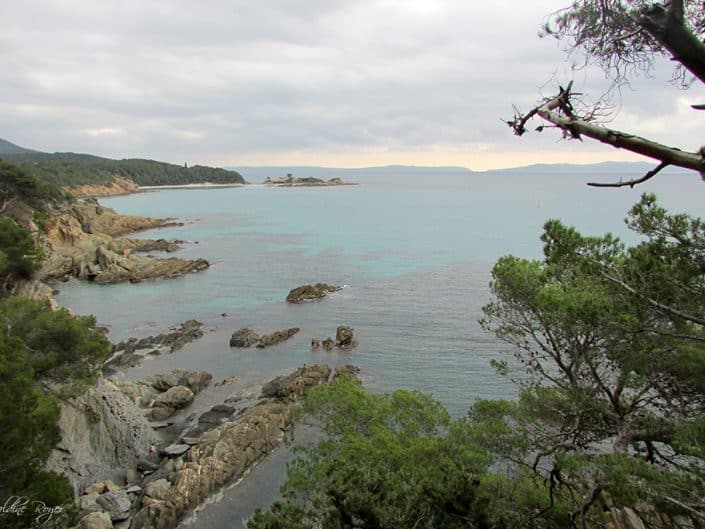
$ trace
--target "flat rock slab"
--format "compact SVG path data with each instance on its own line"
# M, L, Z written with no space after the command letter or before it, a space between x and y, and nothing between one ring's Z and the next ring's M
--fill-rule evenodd
M162 450L162 454L167 457L178 457L184 454L189 450L190 450L191 446L187 444L172 444L163 449Z

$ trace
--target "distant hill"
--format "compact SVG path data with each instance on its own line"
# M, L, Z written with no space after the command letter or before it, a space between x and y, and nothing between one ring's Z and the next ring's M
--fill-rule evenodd
M142 186L174 185L200 183L245 183L244 179L238 172L225 169L195 165L190 167L144 159L131 159L115 160L86 154L72 153L46 153L23 148L0 139L0 157L24 168L26 172L37 179L61 186L76 186L84 184L110 184L115 177L127 178Z
M240 173L249 180L263 180L268 177L272 178L285 177L288 173L299 178L317 178L325 180L332 178L339 177L344 179L357 176L413 175L418 174L430 175L437 174L471 174L472 170L462 167L428 167L397 165L357 168L332 168L312 166L242 166L229 168Z
M261 181L267 178L283 177L290 173L295 177L301 178L305 177L327 179L338 177L348 180L357 176L405 176L422 175L431 176L440 174L473 175L528 175L572 174L587 176L622 175L628 177L637 177L654 168L656 164L647 162L614 162L610 161L591 164L539 164L482 171L474 171L468 168L452 166L444 167L430 167L395 165L378 167L354 168L332 168L311 166L241 166L233 169L238 171L246 178L252 181ZM688 171L677 167L669 167L662 172L667 173L680 173Z
M566 163L554 164L536 164L525 166L484 171L483 174L577 174L585 175L628 174L644 174L655 167L658 163L640 162L620 162L608 161L599 163L587 164L570 164ZM664 169L663 173L688 172L688 170L676 167L671 167Z
M28 154L38 152L28 149L24 148L14 144L0 138L0 156L9 155Z

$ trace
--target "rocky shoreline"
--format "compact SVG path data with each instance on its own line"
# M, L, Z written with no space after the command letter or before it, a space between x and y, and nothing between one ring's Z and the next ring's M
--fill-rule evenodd
M141 252L152 251L172 252L179 249L183 241L152 240L123 238L126 234L149 229L182 225L172 219L161 219L128 215L120 215L111 209L100 206L95 200L87 200L69 204L49 214L46 224L46 235L38 235L46 259L37 277L41 280L67 280L72 277L88 280L96 283L137 282L153 279L178 277L182 275L207 269L211 265L204 259L160 258L149 255L137 255ZM31 219L26 219L26 224L32 223ZM34 232L39 233L35 224Z
M78 527L85 529L105 529L113 527L170 529L200 504L224 486L241 478L256 464L280 445L285 435L293 426L291 407L311 388L342 375L355 376L359 370L353 366L345 366L334 371L325 364L299 367L289 374L277 377L264 384L260 391L239 392L200 415L196 421L177 424L155 422L155 418L165 420L177 410L187 408L207 388L213 378L209 373L178 370L132 382L119 381L114 378L103 378L85 394L63 404L60 424L63 441L50 457L48 468L67 474L76 492L82 517Z

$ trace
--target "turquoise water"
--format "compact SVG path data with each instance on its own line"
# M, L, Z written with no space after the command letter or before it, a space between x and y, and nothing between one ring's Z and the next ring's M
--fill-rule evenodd
M643 191L657 192L667 207L699 213L703 183L693 175L669 175L636 189L595 189L584 186L585 175L459 175L358 177L359 186L320 188L273 188L258 186L213 189L163 190L101 200L102 204L124 213L180 218L185 226L146 232L139 236L177 238L192 241L177 255L206 258L213 264L209 270L174 280L102 286L75 281L59 286L58 302L82 314L92 313L109 328L113 339L154 334L191 317L205 322L212 332L207 341L154 364L156 369L169 365L210 369L254 381L298 364L320 361L360 364L376 389L409 387L432 392L455 413L463 413L476 397L507 397L516 390L490 370L489 362L503 347L478 327L481 306L489 300L488 282L492 263L506 252L532 259L541 256L540 229L547 218L559 218L587 233L611 232L629 237L622 222L626 212ZM303 331L285 345L266 351L232 351L227 344L231 332L246 324L264 332L297 325ZM352 353L310 353L310 339L331 336L339 324L353 325L361 346ZM290 288L319 280L347 287L323 301L295 307L282 302Z
M376 391L409 388L432 392L455 416L465 413L476 398L512 398L517 388L491 370L489 363L506 349L477 325L482 306L491 298L488 285L492 263L506 252L534 259L541 256L540 229L547 218L559 218L587 233L600 234L609 231L633 240L624 228L623 217L642 192L656 192L668 208L702 214L703 183L695 176L665 176L637 189L587 189L585 175L472 175L358 177L359 186L322 188L267 188L262 186L198 190L164 190L101 200L103 204L123 213L179 218L185 226L142 233L140 237L164 237L191 240L178 255L207 258L213 265L207 271L173 280L102 286L76 281L58 285L57 301L81 314L92 313L109 328L113 340L158 333L190 317L203 321L209 331L205 337L174 354L147 361L122 376L136 378L178 367L209 370L217 380L235 376L236 384L200 396L196 404L203 408L222 401L228 394L298 365L323 361L332 365L355 363L361 367L366 385ZM242 528L242 520L276 498L288 453L280 451L255 468L250 476L202 511L188 529ZM244 325L266 332L297 325L303 330L283 345L262 351L232 349L227 345L231 333ZM320 302L292 306L282 302L291 288L319 280L347 287ZM310 352L309 340L334 335L338 324L353 325L360 346L352 352Z

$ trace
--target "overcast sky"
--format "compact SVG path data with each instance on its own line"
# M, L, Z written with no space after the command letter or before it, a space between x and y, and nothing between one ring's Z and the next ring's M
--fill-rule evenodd
M459 165L479 169L561 161L586 162L631 157L595 143L559 142L555 131L518 138L499 119L512 116L512 103L525 109L556 86L548 81L555 75L564 82L574 75L557 41L537 38L540 25L551 12L570 3L566 0L248 0L5 0L0 25L0 138L38 150L87 152L110 157L145 157L169 161L221 165L317 165L351 167L392 164ZM612 125L694 151L702 145L704 114L687 109L691 102L705 103L705 92L698 87L685 93L663 81L670 74L664 69L659 80L645 80L622 94L622 109ZM575 73L577 87L597 97L607 85L601 71Z

